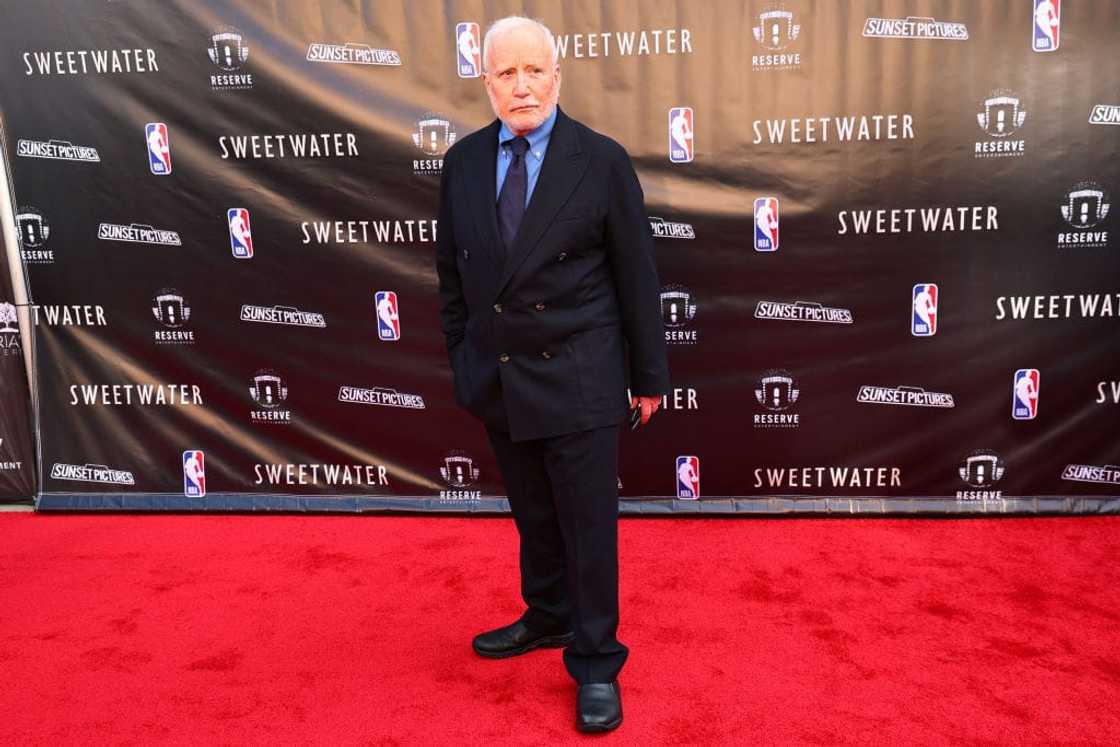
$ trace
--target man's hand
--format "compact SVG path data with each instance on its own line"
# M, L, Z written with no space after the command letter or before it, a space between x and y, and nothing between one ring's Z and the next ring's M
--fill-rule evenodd
M641 410L641 425L645 426L653 415L658 409L662 401L661 397L640 396L638 397L631 397L631 410L640 406Z

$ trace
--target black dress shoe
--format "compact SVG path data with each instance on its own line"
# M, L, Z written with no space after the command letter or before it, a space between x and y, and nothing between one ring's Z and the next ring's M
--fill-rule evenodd
M474 650L478 655L489 658L506 658L522 654L537 648L551 648L567 646L574 638L574 634L570 632L544 634L536 632L519 620L510 625L480 634L473 639L472 645Z
M606 732L616 728L622 723L622 710L619 684L615 681L608 683L591 683L579 685L577 697L577 729L582 732Z

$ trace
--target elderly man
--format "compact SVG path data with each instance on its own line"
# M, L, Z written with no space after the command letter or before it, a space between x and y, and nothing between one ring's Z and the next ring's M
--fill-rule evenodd
M643 426L657 409L669 383L652 241L641 189L625 149L567 116L557 105L562 80L550 30L536 21L514 16L493 23L483 39L484 84L497 120L457 142L445 155L440 199L437 259L442 326L453 373L456 402L485 423L520 537L521 591L527 610L516 622L474 637L473 648L481 656L504 659L538 648L565 646L564 663L577 684L577 727L583 731L608 731L622 723L618 677L629 651L618 639L617 478L619 428L629 408Z

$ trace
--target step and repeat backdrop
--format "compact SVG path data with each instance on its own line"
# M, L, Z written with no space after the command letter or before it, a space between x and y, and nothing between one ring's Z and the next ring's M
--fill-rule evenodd
M7 259L18 255L18 246L9 251L4 235L0 233L0 311L0 503L20 501L25 502L35 494L36 477L31 406L20 321L10 274ZM0 190L7 190L8 186L0 171Z
M1 31L0 99L24 265L29 279L38 389L41 509L505 510L502 486L481 425L456 407L438 319L434 249L441 157L455 141L493 120L481 78L481 35L500 16L521 12L554 29L565 111L628 148L642 183L655 245L673 389L650 427L623 436L620 482L623 510L637 512L1088 512L1120 509L1120 239L1114 202L1120 191L1120 3L1047 0L818 2L690 1L565 2L141 1L12 3Z

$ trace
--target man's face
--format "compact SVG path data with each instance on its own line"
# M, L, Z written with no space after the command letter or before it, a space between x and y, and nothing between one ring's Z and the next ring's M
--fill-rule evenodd
M552 51L545 36L536 29L527 27L510 30L491 39L483 78L494 113L518 136L526 134L541 125L551 114L557 102L561 83L559 66L552 63Z

